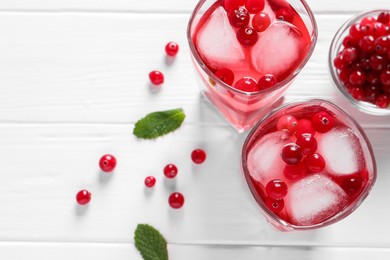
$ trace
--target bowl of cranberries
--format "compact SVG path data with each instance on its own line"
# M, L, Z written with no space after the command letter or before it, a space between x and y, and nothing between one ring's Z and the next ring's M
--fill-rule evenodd
M359 14L346 21L337 32L332 41L329 53L329 65L331 75L335 84L342 94L354 105L362 111L375 115L390 115L390 10L376 10Z

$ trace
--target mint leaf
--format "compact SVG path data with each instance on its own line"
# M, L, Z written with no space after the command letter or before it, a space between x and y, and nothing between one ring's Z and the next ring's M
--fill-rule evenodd
M136 247L140 252L144 260L168 260L167 243L163 236L162 236L160 232L153 227L149 225L145 224L138 224L138 225L135 231L134 238Z
M179 108L177 109L168 110L164 111L154 112L147 115L136 123L133 132L133 134L139 138L146 139L154 139L161 136L169 133L175 130L180 127L185 117L183 109Z

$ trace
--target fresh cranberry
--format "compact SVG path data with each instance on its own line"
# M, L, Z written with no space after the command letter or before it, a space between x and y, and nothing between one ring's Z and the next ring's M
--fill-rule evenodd
M252 19L252 25L254 29L258 32L262 32L266 30L269 26L271 22L271 21L268 14L264 12L260 12L256 14L255 14L253 18Z
M196 149L192 151L191 156L193 162L197 164L202 164L206 159L206 154L204 150L200 149Z
M168 178L174 178L178 173L178 167L177 169L176 165L172 164L169 164L165 166L163 171L165 176Z
M366 16L368 17L364 17L361 21L360 24L363 25L368 25L373 23L377 21L374 17L370 16Z
M279 179L275 179L273 180L268 182L266 186L266 192L268 196L274 199L279 200L285 197L288 191L288 188L285 182Z
M390 95L390 85L383 85L382 88L382 92L383 90L384 94L386 94Z
M347 68L342 69L339 74L339 78L341 82L345 84L345 83L349 82L349 78L351 71L351 69L347 67Z
M276 200L272 198L268 197L267 197L265 201L267 206L272 212L277 213L283 210L284 206L284 201L283 199L279 200Z
M280 130L286 130L291 134L293 134L296 130L298 122L296 118L294 116L290 115L284 115L278 119L277 125L277 129Z
M347 65L348 65L350 64L346 61L345 61L343 56L341 52L339 55L337 55L333 62L335 67L336 68L340 70L344 69Z
M277 10L276 14L276 18L279 20L286 21L284 22L292 23L294 17L292 11L289 9L285 8L281 8Z
M358 45L358 41L353 38L352 36L348 35L343 39L343 46L346 48L353 47L357 47Z
M353 195L354 194L360 190L363 184L363 178L358 174L354 174L352 175L347 177L342 180L341 186L349 195Z
M265 6L265 0L246 0L245 6L250 13L252 14L256 14L263 10Z
M228 85L232 85L234 81L234 75L233 71L227 68L223 68L219 69L215 72L215 76Z
M305 119L299 119L298 122L296 131L295 136L298 137L302 135L303 134L309 134L314 135L316 131L315 130L312 124L311 120Z
M385 69L387 70L383 70L380 75L380 80L383 85L390 85L390 69Z
M259 90L257 83L255 80L249 77L245 77L240 79L235 83L234 87L237 89L248 92L254 92Z
M151 176L147 176L144 181L145 186L149 188L151 188L155 185L156 181L155 177Z
M390 103L390 96L385 94L382 94L377 97L375 101L375 105L376 105L380 108L388 108Z
M365 35L365 31L362 26L358 23L356 23L351 26L349 31L350 35L355 42L359 42L361 38L363 38Z
M362 69L366 72L370 70L371 68L370 63L370 59L365 57L362 57L360 61L361 66L361 70Z
M349 79L350 83L356 86L360 86L364 85L366 78L366 77L363 71L359 70L355 70L350 74L350 78Z
M234 10L238 8L239 6L243 6L245 4L246 0L224 0L224 6L225 10L229 12Z
M115 168L117 163L116 159L113 155L109 154L105 154L107 155L104 155L100 158L99 165L102 171L107 172L112 172Z
M385 35L387 36L378 37L375 41L375 50L377 54L382 55L386 55L389 50L390 50L390 35Z
M361 87L355 87L357 86L353 87L349 90L349 92L353 98L360 101L364 101L366 98L365 92L363 88Z
M155 70L149 73L149 78L152 84L156 85L160 85L164 83L164 77L163 73L157 70Z
M378 16L377 21L383 24L388 24L390 21L390 13L388 12L381 12Z
M83 189L85 190L80 190L76 195L76 199L77 203L81 205L85 205L89 203L91 199L91 193L87 190Z
M306 155L314 153L317 149L317 142L315 138L310 134L302 134L301 136L297 137L296 143L300 148L303 154Z
M374 37L370 35L367 35L360 39L359 44L360 49L364 52L366 52L370 53L375 51L375 41Z
M381 87L373 85L368 85L370 86L366 86L364 91L365 91L366 100L369 102L374 103L377 98L381 93Z
M303 156L302 152L299 146L293 143L294 144L288 144L284 146L281 153L281 157L286 164L290 165L294 165L298 164L301 160Z
M311 121L313 126L316 131L321 133L325 133L332 129L334 125L334 118L329 113L322 111L324 112L319 112L314 115L313 114L312 121Z
M357 60L358 56L358 53L356 49L357 48L351 47L347 48L345 48L342 53L343 59L346 62L350 64L356 60Z
M229 13L228 17L230 22L233 27L240 28L248 25L250 18L249 12L243 7L239 7L239 8L234 10L234 11Z
M314 173L321 172L325 167L325 161L321 155L317 153L313 153L315 154L308 155L305 159L304 161L308 171L312 173Z
M173 192L169 197L168 202L171 207L175 209L177 209L181 208L184 204L185 200L183 195L181 193L177 192Z
M292 165L285 165L285 167L283 173L286 178L290 180L298 180L304 178L307 174L306 165L302 162L298 163L300 164Z
M165 47L165 51L167 55L172 57L177 55L177 54L179 50L179 46L176 42L170 41L172 42L168 42Z
M382 84L380 83L379 72L375 71L371 71L367 73L366 77L366 81L368 84L376 86Z
M377 55L372 55L370 58L370 67L374 70L380 71L381 70L386 66L386 60L383 56Z
M241 44L246 46L250 46L254 45L257 41L258 39L258 35L256 31L251 27L247 26L239 29L238 30L236 34L238 40Z
M277 84L277 80L275 76L271 74L266 74L260 78L258 82L258 88L261 89L266 89L272 87Z
M385 25L379 22L375 22L370 28L369 34L373 36L375 39L382 36L386 35L387 31Z

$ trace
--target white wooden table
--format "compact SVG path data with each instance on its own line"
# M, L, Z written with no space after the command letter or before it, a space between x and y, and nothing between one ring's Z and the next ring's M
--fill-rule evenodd
M378 180L372 192L362 206L347 218L332 226L315 231L284 233L277 231L265 221L250 195L240 171L239 155L245 134L238 134L200 97L191 62L185 34L187 22L196 0L92 0L0 0L0 172L0 258L8 260L19 259L54 259L133 260L142 259L134 245L133 234L138 223L148 223L160 230L169 242L168 250L172 260L303 259L312 260L337 259L390 259L390 137L390 117L377 117L365 115L346 103L331 82L327 67L327 54L331 39L339 26L353 14L366 10L389 7L389 0L309 0L318 22L319 40L312 58L287 93L286 100L308 97L324 97L332 100L347 110L361 123L372 142L378 163ZM134 123L148 112L182 107L188 116L179 130L155 141L139 141L132 134ZM113 175L99 173L98 160L103 153L112 153L118 158L118 167ZM150 88L147 74L154 69L164 70L166 82L158 92ZM180 43L180 51L172 65L165 62L164 45L172 39ZM181 210L173 210L168 206L167 197L173 190L185 194L186 202ZM93 197L88 207L78 207L75 202L75 193L82 188L90 189ZM203 165L195 166L190 159L191 150L202 146L209 156ZM165 180L162 168L171 161L179 167L179 174L174 181ZM156 175L157 183L153 190L146 190L142 182L147 175Z

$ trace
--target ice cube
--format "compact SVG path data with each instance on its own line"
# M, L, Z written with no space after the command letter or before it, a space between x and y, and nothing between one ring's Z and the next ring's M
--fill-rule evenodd
M199 33L195 41L197 45L199 54L210 66L214 68L227 67L231 68L240 66L244 63L245 55L241 46L237 39L236 34L229 22L226 12L223 7L218 7L211 15L209 19Z
M266 74L272 74L277 77L281 78L286 76L284 74L291 70L299 61L301 49L300 50L303 39L301 34L296 27L289 23L282 21L276 21L267 30L260 35L258 40L252 50L252 62L255 69L260 72Z
M283 172L285 165L281 157L281 152L284 145L291 142L291 137L284 131L277 131L263 136L255 145L248 154L248 160L247 158L248 168L249 172L252 178L256 180L265 186L271 180L279 178L283 178Z
M339 185L323 174L313 174L315 175L310 175L299 181L293 184L289 187L287 196L285 198L285 202L287 213L291 219L291 223L298 225L311 225L316 224L329 218L341 211L348 203L347 199L347 195Z
M318 143L318 147L317 152L322 155L325 160L326 164L326 170L331 174L336 176L354 174L362 169L365 163L363 153L361 149L361 145L358 138L350 128L344 127L337 127L328 132L318 136L317 139Z

